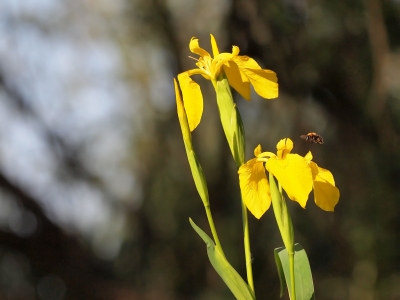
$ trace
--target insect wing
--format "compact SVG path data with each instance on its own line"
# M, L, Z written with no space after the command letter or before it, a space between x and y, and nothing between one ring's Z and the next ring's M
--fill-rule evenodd
M308 135L301 135L300 138L306 140L308 139Z

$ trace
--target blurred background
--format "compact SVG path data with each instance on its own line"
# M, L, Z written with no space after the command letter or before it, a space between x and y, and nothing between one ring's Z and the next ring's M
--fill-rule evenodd
M191 177L176 113L173 79L178 73L195 67L188 46L191 36L199 37L202 47L211 51L209 33L215 34L221 52L230 52L233 44L239 46L241 54L253 57L264 68L274 70L278 76L281 96L275 100L260 99L254 92L250 103L234 95L245 125L248 160L259 143L265 151L274 151L280 138L289 137L294 141L294 152L304 155L310 150L319 166L329 169L334 175L341 197L334 213L324 212L314 205L312 193L305 211L295 202L289 203L295 229L295 238L307 251L312 269L317 299L400 299L400 0L335 1L325 0L197 0L0 0L0 299L25 300L92 299L96 300L155 299L233 299L232 295L210 265L204 244L188 223L189 217L209 233L204 209ZM236 169L221 128L212 84L197 78L203 90L205 106L202 122L193 134L195 146L207 178L214 217L228 259L241 275L245 275L240 203ZM257 299L279 299L279 283L272 251L282 243L273 214L270 209L259 221L249 214L255 284ZM308 143L298 137L312 131L322 134L325 142L322 146Z

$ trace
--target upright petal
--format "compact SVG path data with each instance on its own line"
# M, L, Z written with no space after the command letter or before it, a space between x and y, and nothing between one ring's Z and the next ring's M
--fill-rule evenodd
M256 157L262 153L262 148L260 144L254 149L254 156Z
M316 204L322 209L326 211L334 211L334 207L335 207L339 200L340 194L339 189L335 186L335 182L332 173L328 170L321 168L315 163L311 161L309 164L312 170L314 181L313 180L314 194L314 199Z
M266 169L275 176L290 199L296 201L304 208L305 208L309 193L311 192L313 184L311 169L305 159L297 154L288 154L285 159L280 159L277 157L273 157L269 158L266 164Z
M200 122L203 110L203 99L200 87L197 83L192 80L187 72L184 72L180 74L179 73L178 78L179 84L182 91L184 102L184 107L187 115L190 131L192 131L197 127Z
M285 139L281 139L277 144L277 157L280 159L285 159L287 155L288 154L290 153L294 146L292 140L288 138L283 138Z
M307 161L311 161L313 158L313 156L310 150L304 157ZM313 175L314 177L314 172Z
M217 43L214 36L211 33L210 35L211 39L211 43L213 54L214 59L219 53L220 53L218 47Z
M271 204L270 188L269 185L262 162L257 162L256 158L250 160L239 168L239 179L240 187L243 199L247 207L252 214L258 219L267 211Z
M197 38L193 37L192 37L190 42L189 44L189 48L191 52L196 54L202 57L206 56L210 56L210 54L205 50L199 46L199 42Z

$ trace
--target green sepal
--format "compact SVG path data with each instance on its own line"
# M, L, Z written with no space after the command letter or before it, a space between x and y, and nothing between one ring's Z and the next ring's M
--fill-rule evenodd
M207 248L207 253L210 261L213 267L223 280L233 294L237 299L244 300L254 300L255 298L253 294L246 283L233 267L229 263L226 258L219 249L218 250L212 239L189 218L190 223L193 228L203 240L206 244Z
M311 270L308 258L306 252L302 246L298 242L294 246L295 257L294 262L295 283L296 289L296 300L315 300L315 295L314 288ZM286 280L287 287L290 295L291 293L290 289L291 283L290 275L289 258L288 253L285 247L282 247L274 249L274 253L278 271L281 283L281 298L283 293L283 275Z

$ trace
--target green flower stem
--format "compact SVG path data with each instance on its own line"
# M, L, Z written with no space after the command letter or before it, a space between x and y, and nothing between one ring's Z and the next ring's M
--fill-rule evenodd
M279 188L281 195L283 220L285 221L283 223L285 228L284 229L286 237L286 241L285 246L287 250L289 257L290 274L291 282L291 300L296 300L295 283L294 260L294 235L292 223L288 209L286 205L286 202L282 194L282 190L280 185L279 183Z
M293 250L290 253L288 250L289 260L290 271L291 285L291 296L292 294L291 300L296 300L295 282L295 278L294 263L294 254L295 254Z
M224 257L225 255L217 233L213 219L209 203L208 205L205 205L205 208L207 217L212 234L216 247L223 255Z
M290 234L291 236L291 242L289 242L289 247L290 249L287 247L289 259L290 274L291 282L291 288L292 300L296 300L295 286L295 282L294 261L294 255L295 253L293 247L294 249L294 235L293 228L289 212L286 205L286 202L283 196L282 191L282 187L280 183L278 181L279 191L281 195L282 201L283 212L287 214L287 217L290 222L287 222L290 224L289 228L291 232Z
M245 142L243 125L239 113L233 100L229 84L225 75L222 71L217 80L211 80L216 92L217 100L217 104L219 109L220 117L223 129L235 162L238 169L244 162L244 156ZM249 230L246 205L241 198L242 215L244 238L244 244L246 268L248 285L254 296L254 287L252 269L250 243Z
M292 223L291 219L286 203L285 199L282 193L282 187L278 181L279 189L277 186L273 175L269 172L269 177L271 192L272 205L275 216L281 236L289 257L290 277L291 284L290 288L291 300L296 300L295 284L294 261L294 232Z
M253 282L252 265L251 256L250 243L249 230L247 214L247 209L245 204L243 200L242 201L242 218L243 222L244 240L245 259L246 265L247 279L249 287L253 293L255 299L254 283Z

